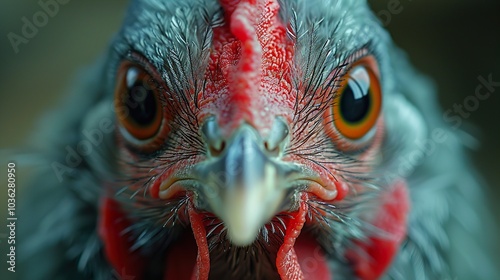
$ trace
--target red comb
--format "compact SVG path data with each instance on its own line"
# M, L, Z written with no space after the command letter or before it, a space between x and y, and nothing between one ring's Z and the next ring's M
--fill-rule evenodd
M228 98L223 102L227 105L224 114L220 115L220 125L227 125L228 134L245 120L256 127L261 123L269 124L273 122L263 121L260 113L265 106L273 103L274 96L285 89L279 82L279 77L283 77L285 70L282 61L290 61L292 56L287 43L285 28L278 18L279 5L276 0L223 0L219 1L224 9L226 25L214 31L214 42L219 42L222 49L215 49L216 53L212 58L212 63L217 63L216 67L212 65L211 69L219 68L219 79L224 80L228 95L221 98ZM221 95L212 97L219 99Z

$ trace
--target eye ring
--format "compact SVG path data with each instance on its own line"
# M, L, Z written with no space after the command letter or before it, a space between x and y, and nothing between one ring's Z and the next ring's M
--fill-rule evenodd
M115 99L114 103L118 121L131 138L139 142L152 140L160 133L163 122L163 109L160 98L159 88L150 74L138 64L128 61L124 61L118 68L116 89L115 90Z
M336 140L340 137L351 142L362 141L362 139L372 134L373 129L377 123L381 112L382 104L382 92L378 74L378 68L375 59L371 56L367 56L357 61L342 78L339 88L333 99L331 111L333 118L333 122L336 132Z

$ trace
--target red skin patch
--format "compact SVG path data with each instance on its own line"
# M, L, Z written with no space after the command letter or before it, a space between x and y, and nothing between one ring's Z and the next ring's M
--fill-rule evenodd
M332 280L333 276L328 265L325 254L314 238L307 233L303 232L297 239L294 248L296 253L298 257L299 264L303 274L305 280Z
M204 216L198 213L194 208L190 202L188 205L188 215L193 235L183 235L180 240L172 244L168 250L165 265L166 271L165 269L164 279L193 280L208 280L210 269L210 262L209 251L206 236L206 229L203 220Z
M188 234L181 237L174 243L169 247L165 260L165 268L164 279L189 280L193 279L197 279L197 275L200 275L196 266L196 262L198 251L198 249L193 236Z
M120 277L127 280L131 277L136 280L144 279L146 259L138 253L130 250L133 243L131 235L122 233L131 225L125 214L121 209L119 203L110 198L104 198L101 204L100 210L99 235L104 245L104 251L107 259ZM188 213L193 236L183 236L178 242L173 244L167 252L166 261L165 279L192 280L204 280L208 279L210 268L209 252L206 237L205 225L203 223L203 216L197 213L190 202L188 206ZM185 260L196 260L196 262L188 262Z
M354 265L354 271L359 278L365 280L374 280L380 278L385 272L396 255L402 242L406 238L407 222L407 218L410 206L407 187L405 181L400 181L393 185L391 190L382 196L383 205L378 211L374 223L375 226L387 233L388 237L372 237L365 243L357 243L367 254L358 254L354 251L350 251L346 253L347 258L351 260Z
M100 210L99 231L99 235L104 245L104 252L109 262L122 279L131 279L126 277L136 277L132 279L141 280L144 270L144 260L139 254L131 252L130 248L133 244L130 234L123 234L124 231L130 224L125 215L122 211L119 204L113 199L107 197L102 200Z

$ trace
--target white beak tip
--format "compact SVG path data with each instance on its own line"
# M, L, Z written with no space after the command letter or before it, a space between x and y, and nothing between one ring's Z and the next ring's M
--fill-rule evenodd
M232 244L243 247L246 246L250 245L254 242L258 235L259 231L256 232L252 231L240 232L242 231L232 231L228 228L228 237Z

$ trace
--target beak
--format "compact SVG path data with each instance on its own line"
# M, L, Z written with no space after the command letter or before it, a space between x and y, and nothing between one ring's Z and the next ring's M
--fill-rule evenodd
M280 161L267 151L260 136L251 125L244 124L234 135L227 146L218 157L213 157L195 167L197 175L204 182L203 195L206 200L207 208L222 220L227 230L228 236L233 244L243 246L251 244L256 238L261 228L283 208L288 192L289 186L286 182L288 177L296 171L294 166L288 165Z

